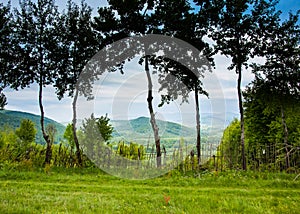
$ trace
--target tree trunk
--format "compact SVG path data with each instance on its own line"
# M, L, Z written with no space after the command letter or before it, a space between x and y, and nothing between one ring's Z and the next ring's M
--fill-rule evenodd
M286 164L286 171L289 167L290 168L289 152L288 143L288 129L285 118L285 114L284 109L282 103L281 105L281 117L282 123L284 134L284 142L286 154L285 160Z
M52 147L51 142L49 137L45 131L44 122L44 111L42 101L43 87L43 83L42 74L40 74L39 91L39 102L40 112L41 114L40 121L43 137L46 142L46 153L45 160L44 164L50 164L51 159L52 155Z
M197 83L195 83L195 96L196 112L196 123L197 139L197 145L196 143L197 153L198 165L200 168L201 160L201 144L200 127L200 120L199 105L199 101L198 92Z
M79 90L75 89L75 93L74 98L72 104L73 115L72 124L72 128L74 141L76 148L76 154L79 167L80 166L82 166L82 161L80 148L78 139L76 129L77 116L76 111L76 105L78 97L78 91Z
M245 170L247 169L246 165L245 148L245 142L244 123L244 113L242 99L241 83L242 77L242 64L240 63L239 62L237 66L238 82L237 86L238 94L238 98L239 106L240 116L241 134L241 138L242 156L242 166L243 170Z
M150 122L153 130L156 148L157 160L157 167L160 168L161 166L161 151L160 146L159 129L156 123L155 115L153 111L152 100L153 100L152 91L153 86L149 69L148 60L148 56L145 56L145 70L147 75L148 85L148 95L147 99L149 112L150 114Z

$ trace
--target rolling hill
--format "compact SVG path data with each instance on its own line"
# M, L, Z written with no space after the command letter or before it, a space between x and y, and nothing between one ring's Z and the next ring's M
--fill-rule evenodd
M111 123L114 128L113 137L112 141L120 141L118 140L133 141L139 143L146 144L150 141L153 141L153 135L152 128L150 123L150 119L146 117L140 117L135 119L129 120L112 120ZM162 143L178 142L181 137L185 139L185 141L194 145L196 137L195 128L188 127L172 122L167 121L157 120L157 124L159 128L159 132L161 139ZM46 144L42 136L40 124L40 116L29 113L17 111L2 110L0 113L0 129L6 126L8 126L14 129L18 128L22 119L28 119L32 121L36 124L37 133L36 138L36 142L40 144ZM218 130L214 133L205 126L202 126L201 133L201 138L203 143L208 142L219 142L222 131ZM55 143L59 143L63 139L63 135L65 130L65 126L55 121L45 117L45 125L54 124L57 130L57 134L56 136Z
M126 140L124 142L136 142L140 144L146 145L154 143L152 128L150 123L150 119L146 117L140 117L129 121L121 120L112 120L111 122L114 128L113 138L112 141ZM162 145L164 145L167 149L173 147L177 147L179 142L182 137L186 145L195 145L196 141L196 132L195 128L188 127L172 122L167 121L157 120L157 124L159 128L159 133ZM218 144L220 141L222 133L222 130L214 130L208 127L203 125L201 131L201 142L205 144L205 143L209 143Z
M141 117L127 121L125 120L112 120L111 122L115 130L114 135L115 136L128 136L133 137L131 136L139 137L151 135L153 135L152 128L150 123L150 119L146 117ZM180 136L185 137L189 137L193 136L195 131L191 128L183 126L179 124L167 121L157 120L157 124L159 128L159 134L165 138L172 138Z
M13 129L15 129L19 127L20 126L20 122L24 119L28 119L34 122L36 126L37 131L36 138L36 142L40 144L45 144L45 142L42 135L40 123L40 116L29 113L17 111L1 110L0 113L0 128L7 126ZM65 126L55 121L48 118L45 118L45 125L52 124L56 126L57 132L56 136L55 143L59 143L63 138L63 135L65 130Z

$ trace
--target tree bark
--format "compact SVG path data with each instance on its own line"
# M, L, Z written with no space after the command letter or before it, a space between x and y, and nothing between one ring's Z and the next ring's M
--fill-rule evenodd
M197 153L198 165L200 168L201 160L201 144L200 127L200 121L199 104L199 99L198 92L197 83L195 83L195 96L196 112L196 123L197 139L197 145L196 143Z
M242 78L242 64L240 63L238 63L237 67L238 81L237 85L238 95L239 109L240 113L240 117L241 133L241 138L242 156L242 166L243 170L247 170L246 162L245 151L245 142L244 123L244 112L242 100L241 82Z
M82 166L82 161L80 148L78 139L76 129L77 117L76 110L76 106L78 98L78 91L79 90L75 89L75 93L74 98L72 104L73 115L72 124L72 128L74 141L76 148L76 155L79 167L80 166Z
M41 114L40 121L43 137L46 142L46 151L45 160L44 164L50 164L51 159L52 155L52 147L50 139L48 135L45 131L44 122L44 110L42 102L43 86L43 81L42 74L40 74L39 91L39 102L40 112Z
M160 144L159 129L156 123L155 115L153 111L152 100L153 100L152 91L153 86L149 69L148 58L148 56L145 56L145 70L147 75L148 85L148 98L147 96L148 107L150 115L150 121L154 135L155 143L156 147L157 161L157 167L160 168L161 166L161 153Z
M288 143L288 128L286 122L284 109L282 103L281 106L281 118L284 134L284 142L286 154L285 160L286 164L286 170L290 168L289 152Z

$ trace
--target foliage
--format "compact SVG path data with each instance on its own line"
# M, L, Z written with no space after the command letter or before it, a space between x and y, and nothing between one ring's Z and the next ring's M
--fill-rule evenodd
M93 141L104 142L108 141L112 136L113 128L111 124L109 123L110 119L106 116L102 116L99 118L95 118L93 113L90 118L85 119L82 126L82 131L85 136L86 139L89 139Z
M20 147L25 150L27 149L30 144L31 143L35 142L36 131L35 124L31 121L27 119L25 119L21 121L20 127L15 130L15 132L18 137L21 141L21 143Z
M4 145L2 146L7 146L9 144L13 144L13 145L17 143L18 137L15 133L14 129L13 129L9 126L6 125L1 128L1 140Z
M283 169L286 155L285 133L283 127L280 102L276 105L270 105L270 99L274 99L274 97L267 98L267 92L269 91L268 97L271 93L269 88L265 88L266 85L257 85L254 81L252 87L248 87L244 94L245 98L245 111L247 128L246 132L248 147L249 161L251 161L254 168L258 168L260 164L273 165L275 169ZM288 130L288 144L290 164L299 168L299 161L297 161L299 154L299 140L298 142L299 130L300 116L299 101L290 96L286 96L284 104L285 119Z
M13 27L15 30L11 37L16 43L16 47L11 47L16 49L16 55L18 56L19 60L15 67L9 71L11 75L6 78L11 88L17 89L26 87L35 82L44 86L51 84L56 71L60 63L55 63L59 56L59 50L55 49L59 46L56 42L55 22L58 14L57 8L54 4L54 0L38 0L36 3L30 0L21 0L19 9L14 10Z
M4 108L7 104L7 99L4 93L3 94L3 89L8 84L5 80L5 73L12 65L10 62L10 57L12 57L9 47L11 43L10 42L10 38L9 38L12 31L12 29L10 26L11 15L10 12L10 6L9 4L5 6L1 2L0 5L0 30L1 28L0 35L0 48L1 46L0 53L0 104L0 110L3 110Z
M54 143L56 132L57 134L57 130L54 124L49 124L45 127L47 128L45 129L47 134L49 137L49 139L52 145Z
M239 106L241 129L241 141L242 164L243 170L246 170L245 138L244 110L243 105L241 84L242 82L242 75L243 67L248 67L249 62L249 58L259 55L255 51L256 46L254 42L257 37L257 32L260 24L259 20L264 20L263 24L269 24L269 18L277 17L277 14L274 14L274 9L276 2L260 0L261 1L243 0L225 0L223 7L220 12L220 16L216 18L216 24L212 30L212 37L216 43L216 50L221 52L223 55L231 57L233 63L227 68L230 70L234 70L238 76L237 81L238 102Z
M4 108L7 104L7 99L4 93L1 92L1 89L0 92L0 110L4 110Z
M240 164L239 164L241 159L240 144L240 139L241 135L240 130L240 123L238 119L234 119L230 124L225 130L221 141L219 151L221 152L217 155L220 155L222 159L223 158L225 163L226 163L225 167L227 167L230 169L235 169L239 168Z
M132 142L128 145L123 142L125 141L120 141L118 144L117 150L117 154L123 157L125 157L132 160L141 160L145 159L145 150L143 145L139 145L135 143Z
M252 85L257 90L259 90L260 94L270 106L274 105L279 107L278 117L280 114L281 127L283 135L283 140L284 144L282 147L285 151L284 160L285 158L285 168L289 169L291 165L290 158L291 148L294 147L289 140L290 127L287 123L287 106L291 105L291 103L298 103L300 96L300 85L299 87L300 75L299 71L300 69L300 51L299 47L300 41L300 30L298 22L300 11L295 14L290 14L289 19L281 23L279 20L271 25L271 29L274 29L272 34L266 36L267 43L259 47L260 54L266 58L265 64L261 65L254 64L253 67L256 78ZM271 131L274 133L278 133L278 128L280 128L280 124L274 123L270 125L275 129ZM281 137L277 134L275 143Z
M0 110L1 108L2 110L5 105L5 97L3 93L2 95L2 89L6 87L8 85L7 78L8 77L7 72L9 70L14 66L14 63L11 63L16 59L15 54L11 47L13 44L11 37L11 36L13 29L11 25L12 23L12 17L10 11L10 1L6 6L2 3L0 3L0 30L1 28L0 35L0 81L0 94L1 94L0 99Z
M291 95L296 99L300 99L300 88L299 84L300 78L300 50L299 46L300 42L300 29L299 20L300 10L295 14L290 14L289 19L282 22L278 20L269 28L273 29L272 34L268 34L264 38L265 44L257 47L259 54L267 59L264 64L255 63L252 65L256 78L254 84L258 85L262 83L267 90L268 87L268 93L272 93L272 99L284 101L285 97L289 100ZM276 101L281 105L280 101Z
M64 133L63 138L66 139L68 144L70 145L72 151L75 147L75 145L73 133L73 126L72 124L68 124L66 128Z
M246 143L245 147L247 156L247 162L252 170L263 170L276 171L285 169L288 171L294 171L299 169L299 157L300 153L299 142L300 130L299 126L300 122L300 114L299 101L295 100L286 100L285 105L285 115L287 127L289 127L288 144L290 167L286 169L286 155L283 126L282 122L280 105L269 105L265 98L258 87L248 87L244 94L245 100L245 135ZM239 124L239 120L234 120L225 130L217 154L221 159L225 167L231 169L238 168L238 162L241 158L240 153L240 147L238 143L240 135L238 131Z
M96 54L99 49L99 41L96 40L96 37L92 27L91 28L92 18L92 9L86 2L82 1L79 6L75 2L68 0L67 3L67 10L62 12L58 20L59 25L59 29L55 29L61 32L59 34L59 39L62 44L60 52L62 56L61 61L63 64L62 68L58 72L58 78L55 79L54 87L56 88L56 93L59 99L63 98L66 93L70 97L74 97L75 95L76 84L78 83L79 77L84 67L92 57Z
M111 149L106 146L105 144L112 136L113 128L111 124L109 123L110 119L106 116L102 116L99 118L95 118L93 113L90 118L85 119L85 120L82 125L81 132L82 130L82 136L80 136L79 140L83 148L84 153L86 154L91 161L96 162L100 162L105 160L106 156L110 156L111 152Z
M112 138L112 134L114 129L113 128L111 124L110 125L110 120L107 116L106 114L105 116L101 116L101 117L96 119L96 124L98 128L99 132L101 135L101 136L105 142L106 142Z

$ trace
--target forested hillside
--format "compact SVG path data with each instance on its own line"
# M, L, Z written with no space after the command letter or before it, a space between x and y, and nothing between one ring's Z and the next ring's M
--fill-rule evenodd
M0 113L0 129L9 128L13 129L14 130L19 127L21 122L23 119L27 119L31 120L35 124L37 132L36 137L36 143L41 144L45 144L45 142L42 135L40 123L40 116L24 112L14 111L5 110L1 110ZM56 127L57 131L55 139L55 143L60 143L63 139L63 135L65 130L65 126L55 121L48 118L45 118L45 125L52 124Z

